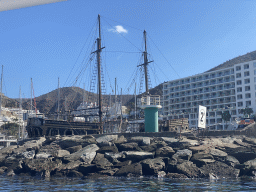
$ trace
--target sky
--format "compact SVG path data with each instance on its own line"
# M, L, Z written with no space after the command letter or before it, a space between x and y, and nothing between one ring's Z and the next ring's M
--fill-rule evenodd
M228 0L224 1L216 0L212 1L208 0L203 1L199 0L131 0L127 1L113 0L65 0L43 0L39 2L34 0L0 0L0 65L3 65L3 87L2 92L9 98L19 98L19 89L21 88L22 98L31 98L31 77L33 82L34 96L40 96L58 88L58 79L61 87L76 86L94 91L90 88L95 61L89 62L89 58L96 54L91 53L97 49L93 46L97 37L97 18L99 13L101 19L102 49L102 70L106 94L113 93L116 77L117 87L117 94L129 94L134 94L136 85L136 94L146 89L141 81L139 65L143 63L141 56L144 49L143 30L147 31L147 47L150 61L154 61L148 64L150 83L150 87L154 87L163 82L193 75L204 72L230 59L256 50L256 2L252 0Z

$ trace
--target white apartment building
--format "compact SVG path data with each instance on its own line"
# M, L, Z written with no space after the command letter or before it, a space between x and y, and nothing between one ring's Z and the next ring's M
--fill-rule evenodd
M244 115L239 111L246 107L252 108L255 114L256 110L256 60L235 64L231 67L221 69L203 73L180 79L165 82L163 86L163 114L166 119L188 118L190 128L196 128L198 123L198 109L199 105L207 106L207 125L210 129L223 130L226 128L226 123L222 120L221 115L223 111L229 110L231 117L230 125L235 127L235 119Z

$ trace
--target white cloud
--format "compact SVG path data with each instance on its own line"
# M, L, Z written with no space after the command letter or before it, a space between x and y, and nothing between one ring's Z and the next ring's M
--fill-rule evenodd
M68 1L66 0L0 0L0 12L3 11L11 10L34 6L46 4L59 2L64 1Z
M113 28L115 29L110 29L108 30L114 32L119 33L128 33L128 30L124 29L123 26L119 25L118 25Z

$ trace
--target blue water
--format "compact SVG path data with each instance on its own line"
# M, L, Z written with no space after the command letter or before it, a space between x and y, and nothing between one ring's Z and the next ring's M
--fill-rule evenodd
M192 179L179 180L173 179L162 179L145 177L143 178L119 178L113 177L93 179L67 178L58 178L42 179L38 177L24 177L18 176L10 177L0 176L0 191L108 191L106 192L115 191L201 191L256 191L256 180L243 180L239 179L233 180L214 180L214 181L199 179L198 180Z

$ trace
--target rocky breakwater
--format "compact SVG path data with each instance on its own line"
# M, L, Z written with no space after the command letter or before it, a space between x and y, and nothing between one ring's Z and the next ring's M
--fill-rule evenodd
M10 176L17 175L29 175L33 176L38 175L44 177L87 177L110 176L150 176L174 178L209 178L213 179L242 177L247 176L252 177L256 177L256 139L243 136L221 137L204 138L200 141L193 137L170 138L168 137L137 137L125 138L124 136L112 135L102 135L97 138L90 136L70 136L60 137L60 136L44 138L45 137L25 141L21 144L17 146L11 146L0 150L0 173Z

